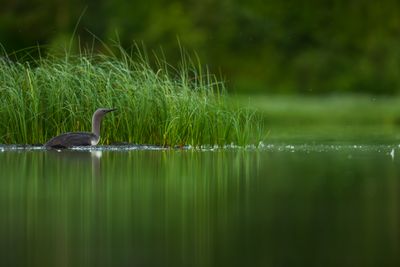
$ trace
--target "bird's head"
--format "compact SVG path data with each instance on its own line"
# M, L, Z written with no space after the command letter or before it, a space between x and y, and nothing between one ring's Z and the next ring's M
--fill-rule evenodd
M103 116L107 113L117 110L116 108L100 108L95 111L95 115L97 115L97 114L101 116Z

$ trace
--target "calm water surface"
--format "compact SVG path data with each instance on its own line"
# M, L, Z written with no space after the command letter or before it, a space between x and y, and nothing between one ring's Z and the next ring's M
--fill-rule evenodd
M0 146L0 266L396 266L400 266L400 148L395 146L272 145L259 149L171 150L129 149L125 151L108 149L97 151L45 151L38 149L17 149Z

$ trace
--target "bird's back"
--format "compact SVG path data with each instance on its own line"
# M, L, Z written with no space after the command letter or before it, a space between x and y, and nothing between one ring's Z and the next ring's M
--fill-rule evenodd
M44 145L47 148L57 148L55 149L69 148L75 146L88 146L92 145L92 140L96 139L96 137L93 133L85 132L68 132L70 133L65 133L52 138Z

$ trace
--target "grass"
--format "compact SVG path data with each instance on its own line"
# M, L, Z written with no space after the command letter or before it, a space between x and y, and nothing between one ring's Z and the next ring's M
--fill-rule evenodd
M241 106L248 106L254 108L259 112L263 113L268 124L287 124L287 123L300 125L309 124L334 124L338 125L349 124L362 126L365 125L380 125L385 124L400 125L400 98L395 96L388 97L368 95L351 95L333 95L311 96L245 96L236 96L235 99Z
M261 114L265 124L269 128L268 143L377 143L398 144L400 140L400 97L396 96L389 97L368 95L293 96L242 96L232 98L238 105L251 107Z
M151 67L146 55L139 50L133 56L120 49L118 54L109 56L90 53L83 53L74 56L67 53L62 57L49 56L29 61L21 60L11 61L6 54L0 58L0 143L12 144L34 144L43 143L51 137L63 132L78 131L89 131L92 113L99 107L114 107L120 110L106 116L103 122L101 143L106 144L117 142L160 145L164 146L216 144L220 145L232 143L241 145L259 142L263 133L261 122L251 110L232 106L227 99L224 84L202 67L198 60L194 62L183 53L181 66L174 68L168 65L165 60L157 58L155 67Z

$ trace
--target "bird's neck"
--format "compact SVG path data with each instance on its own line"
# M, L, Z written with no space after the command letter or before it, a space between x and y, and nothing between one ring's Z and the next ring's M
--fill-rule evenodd
M101 116L98 116L94 115L92 119L92 133L93 133L98 137L100 137L100 132L101 120Z
M91 138L91 145L93 145L93 146L98 144L100 139L100 137L96 135L95 136Z

